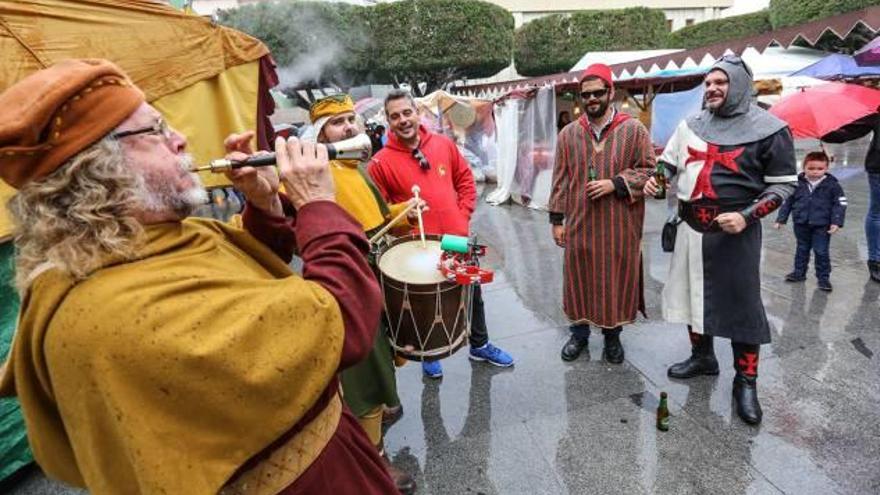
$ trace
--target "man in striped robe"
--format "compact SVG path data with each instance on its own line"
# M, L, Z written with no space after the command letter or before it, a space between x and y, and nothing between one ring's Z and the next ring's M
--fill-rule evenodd
M607 362L618 364L624 360L624 352L619 336L623 325L634 321L638 310L644 311L644 305L640 246L644 213L642 188L654 169L655 160L648 131L641 123L618 111L611 105L614 95L610 67L596 63L587 68L581 79L581 95L585 105L585 114L565 127L558 136L552 191L549 208L554 242L565 249L564 268L564 311L572 322L570 338L561 350L562 360L575 360L587 345L592 325L601 328L605 337L603 356Z

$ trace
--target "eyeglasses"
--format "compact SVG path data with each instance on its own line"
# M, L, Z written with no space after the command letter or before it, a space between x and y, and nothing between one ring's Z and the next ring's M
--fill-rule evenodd
M420 168L423 170L430 170L430 164L420 149L416 148L416 149L412 150L412 155L419 163Z
M608 89L600 89L602 90L588 91L584 91L580 93L582 100L588 100L592 98L600 99L606 96Z
M160 135L167 139L172 138L172 130L162 118L159 118L152 126L131 130L121 131L111 134L111 138L115 139L119 139L136 135L145 134L155 134Z

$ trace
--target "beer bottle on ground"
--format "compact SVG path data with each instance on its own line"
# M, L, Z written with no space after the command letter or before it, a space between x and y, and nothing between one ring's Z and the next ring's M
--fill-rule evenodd
M663 431L668 431L669 427L669 414L667 402L667 392L661 392L660 397L660 401L657 410L657 426L658 430Z

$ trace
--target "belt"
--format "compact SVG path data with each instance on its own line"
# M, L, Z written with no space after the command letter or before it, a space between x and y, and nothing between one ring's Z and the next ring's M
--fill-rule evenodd
M743 209L746 205L723 205L716 203L702 201L700 202L690 202L678 201L678 215L683 220L694 230L702 233L719 232L723 231L715 221L716 217L722 213L739 211Z
M275 495L296 481L313 463L322 452L335 433L339 424L343 408L339 394L335 394L326 407L300 431L274 450L270 455L221 488L219 495Z

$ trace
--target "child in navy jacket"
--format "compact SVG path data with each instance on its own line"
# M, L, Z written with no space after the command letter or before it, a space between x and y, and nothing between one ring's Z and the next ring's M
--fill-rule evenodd
M814 254L815 268L819 289L830 292L832 288L829 278L831 270L829 250L831 235L843 227L847 201L843 190L836 178L828 173L829 158L823 151L807 153L803 165L804 170L798 177L798 185L795 193L787 199L779 210L775 226L779 230L791 214L793 218L794 230L797 241L797 248L794 263L794 270L785 277L787 282L800 282L805 280L811 249Z

